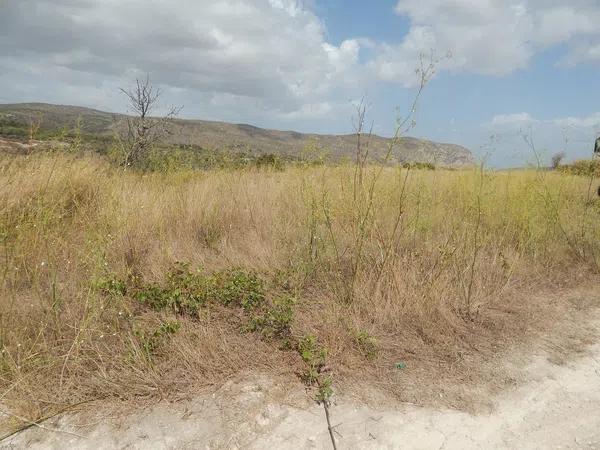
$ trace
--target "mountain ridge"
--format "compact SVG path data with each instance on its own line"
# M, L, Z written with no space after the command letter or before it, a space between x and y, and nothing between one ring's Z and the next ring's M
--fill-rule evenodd
M334 134L302 133L291 130L281 130L267 129L244 123L233 123L195 119L174 119L172 127L172 134L166 138L167 143L178 145L195 145L205 148L210 148L243 151L260 154L270 153L281 154L288 156L300 156L307 151L328 153L330 158L337 160L353 157L356 147L356 134ZM54 131L69 127L74 127L81 118L84 133L100 136L110 136L114 134L125 114L107 112L92 108L69 105L57 105L45 103L15 103L11 104L0 104L0 132L3 126L27 126L31 117L39 120L41 130ZM392 163L417 162L456 167L472 165L475 161L472 153L464 147L456 144L434 142L430 140L411 137L403 137L398 140L390 159ZM372 134L369 148L370 160L384 163L390 139Z

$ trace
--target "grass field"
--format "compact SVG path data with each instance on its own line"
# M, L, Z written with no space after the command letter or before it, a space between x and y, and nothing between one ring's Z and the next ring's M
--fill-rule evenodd
M415 389L406 385L405 372L413 369L432 377L467 369L464 351L495 352L523 336L534 319L527 307L528 296L594 280L600 264L600 207L594 179L546 171L497 172L474 169L456 171L347 166L291 167L283 170L253 169L148 173L124 172L99 157L47 153L2 157L0 162L0 400L34 418L85 400L111 398L168 397L218 384L247 369L298 376L308 384L318 383L324 396L332 380L335 390L365 384L404 399Z

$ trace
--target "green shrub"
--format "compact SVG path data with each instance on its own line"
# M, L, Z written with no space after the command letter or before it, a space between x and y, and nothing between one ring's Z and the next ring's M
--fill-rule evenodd
M411 169L424 170L435 170L436 168L434 164L433 163L425 162L406 162L402 164L402 167Z
M291 334L291 325L293 318L293 311L294 299L290 297L279 297L273 301L273 305L260 316L253 317L248 326L249 331L259 332L262 336L268 339L280 339L285 347L289 347L289 338Z
M193 315L197 314L200 308L208 303L212 302L226 306L238 306L246 310L258 308L264 303L266 296L263 282L255 273L238 269L219 272L212 275L207 275L199 271L194 272L190 270L189 265L178 263L169 273L165 284L150 283L138 287L134 297L140 302L156 310L162 310L169 309L176 313Z
M282 161L279 155L268 153L270 154L265 154L258 156L255 160L255 165L258 167L266 167L278 170L282 170L284 166Z
M146 285L140 290L135 295L136 300L156 310L170 310L179 314L196 315L203 304L204 300L201 296L178 289L166 288L154 283Z
M213 291L214 300L222 304L240 306L246 309L256 308L262 305L265 300L265 295L264 282L254 273L238 269L216 273L215 278L215 287Z
M600 159L593 160L579 160L572 163L572 164L560 166L559 169L564 173L575 175L590 177L591 176L600 177Z

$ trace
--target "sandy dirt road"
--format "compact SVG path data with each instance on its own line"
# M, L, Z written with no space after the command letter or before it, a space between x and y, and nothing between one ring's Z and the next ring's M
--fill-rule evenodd
M532 356L524 370L526 382L501 392L493 401L491 411L477 414L404 405L382 409L341 400L331 408L339 449L565 449L569 448L600 449L600 338L595 344L584 350L583 355L561 365L553 364L543 352ZM64 430L58 432L33 427L0 443L0 449L181 449L331 449L322 408L309 402L303 390L288 395L289 402L274 401L270 394L275 388L268 379L257 379L251 382L231 383L214 394L175 404L159 404L147 409L124 415L98 412L84 417L80 414L67 415L45 423L44 427ZM592 324L600 337L600 320L595 319ZM77 437L64 431L76 433L86 437Z

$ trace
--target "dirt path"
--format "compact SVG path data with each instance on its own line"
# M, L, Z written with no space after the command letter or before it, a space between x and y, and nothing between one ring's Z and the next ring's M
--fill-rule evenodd
M511 390L505 391L494 402L492 413L475 415L453 410L437 410L406 405L393 409L382 410L342 401L332 408L339 449L480 449L503 448L543 449L575 448L600 449L600 339L582 357L562 365L551 364L546 354L536 355L525 368L527 382ZM225 385L218 393L175 405L161 404L146 410L117 418L98 412L93 416L71 415L46 423L45 427L71 431L87 437L82 439L66 433L33 428L0 443L0 449L26 448L39 449L59 449L70 448L93 449L115 448L124 449L219 448L292 449L331 448L322 408L308 402L303 391L287 393L287 402L275 401L271 393L279 388L267 379L258 379L251 383ZM600 319L592 322L600 337Z
M457 411L438 411L413 407L403 408L396 411L378 411L365 407L340 406L334 410L335 423L340 423L338 440L341 448L465 449L516 448L540 449L579 448L600 449L600 344L592 348L589 356L565 367L554 366L541 356L528 370L534 378L527 384L501 397L497 402L497 406L491 414L475 416ZM258 437L253 443L253 448L327 448L327 437L323 431L317 432L322 421L320 411L313 409L309 411L294 411L277 424L269 434Z

